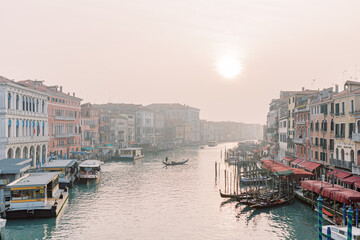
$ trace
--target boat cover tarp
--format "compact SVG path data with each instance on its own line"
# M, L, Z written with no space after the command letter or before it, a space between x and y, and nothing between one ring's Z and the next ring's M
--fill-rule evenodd
M347 172L336 169L335 169L335 173L336 179L341 179L341 180L348 177L352 175L352 173ZM332 174L334 171L331 171L327 173L327 176L330 178L332 178ZM337 172L337 176L336 174Z
M344 183L353 185L355 183L360 182L360 177L356 176L351 176L346 178L345 178L341 181Z
M276 175L283 176L288 176L286 175L280 175L282 174L286 174L293 175L299 177L310 177L314 175L310 172L306 171L302 169L293 168L280 162L272 160L268 160L264 159L266 160L261 160L263 164L263 167L274 173L276 172L280 172ZM284 173L279 173L284 171L290 171L293 173L291 174L290 172Z
M295 160L292 162L293 163L291 164L295 166L304 161L305 160L299 158Z

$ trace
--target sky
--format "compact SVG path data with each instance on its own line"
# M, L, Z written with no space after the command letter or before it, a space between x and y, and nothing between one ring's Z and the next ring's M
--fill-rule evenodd
M0 75L15 80L35 79L44 80L46 85L62 85L65 92L73 92L85 102L100 103L116 102L141 104L162 103L180 103L200 108L200 119L220 121L236 121L250 123L265 123L270 100L279 97L280 90L321 89L339 84L341 90L345 80L356 80L360 75L360 56L359 1L287 0L221 0L157 0L51 0L0 0ZM237 75L230 78L219 70L219 62L224 58L236 59Z

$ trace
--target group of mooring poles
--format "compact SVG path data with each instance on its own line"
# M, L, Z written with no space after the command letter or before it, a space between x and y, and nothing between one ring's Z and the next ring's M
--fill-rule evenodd
M347 240L351 240L352 238L352 226L353 228L352 220L354 211L352 209L351 204L349 208L349 209L346 211L346 207L344 207L344 216L343 223L345 226L346 222L346 212L347 212ZM319 240L321 240L323 239L322 224L323 217L322 216L322 204L323 200L321 196L321 194L317 200L318 202L318 236ZM359 211L357 207L356 210L356 221L355 226L358 227L359 225ZM331 240L331 229L329 226L327 229L326 238L327 240Z

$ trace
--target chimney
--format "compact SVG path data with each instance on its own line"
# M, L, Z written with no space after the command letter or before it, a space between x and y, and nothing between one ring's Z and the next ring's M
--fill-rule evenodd
M338 84L335 84L335 93L338 93L339 89L339 88Z
M305 87L302 87L302 91L305 91Z
M60 86L60 92L62 92L62 86Z

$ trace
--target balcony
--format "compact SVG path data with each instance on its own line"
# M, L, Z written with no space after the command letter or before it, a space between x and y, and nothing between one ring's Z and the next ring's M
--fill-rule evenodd
M296 124L299 125L305 125L306 124L305 120L301 121L296 121Z
M57 134L56 133L55 138L65 138L78 136L80 134L72 133L63 133L59 134Z
M27 143L43 142L47 142L49 141L49 137L47 136L28 136L24 137L11 137L6 139L8 139L8 143L10 144Z
M305 139L303 138L294 138L294 141L292 141L296 144L301 144L305 145Z
M330 159L330 162L332 166L343 168L347 169L352 170L352 162L344 161L336 159Z
M65 116L56 116L54 117L56 121L57 120L70 121L74 121L77 119L75 117Z
M340 135L336 134L335 137L336 138L345 138L345 135Z
M356 142L360 142L360 133L357 133L353 132L352 135L352 141Z

